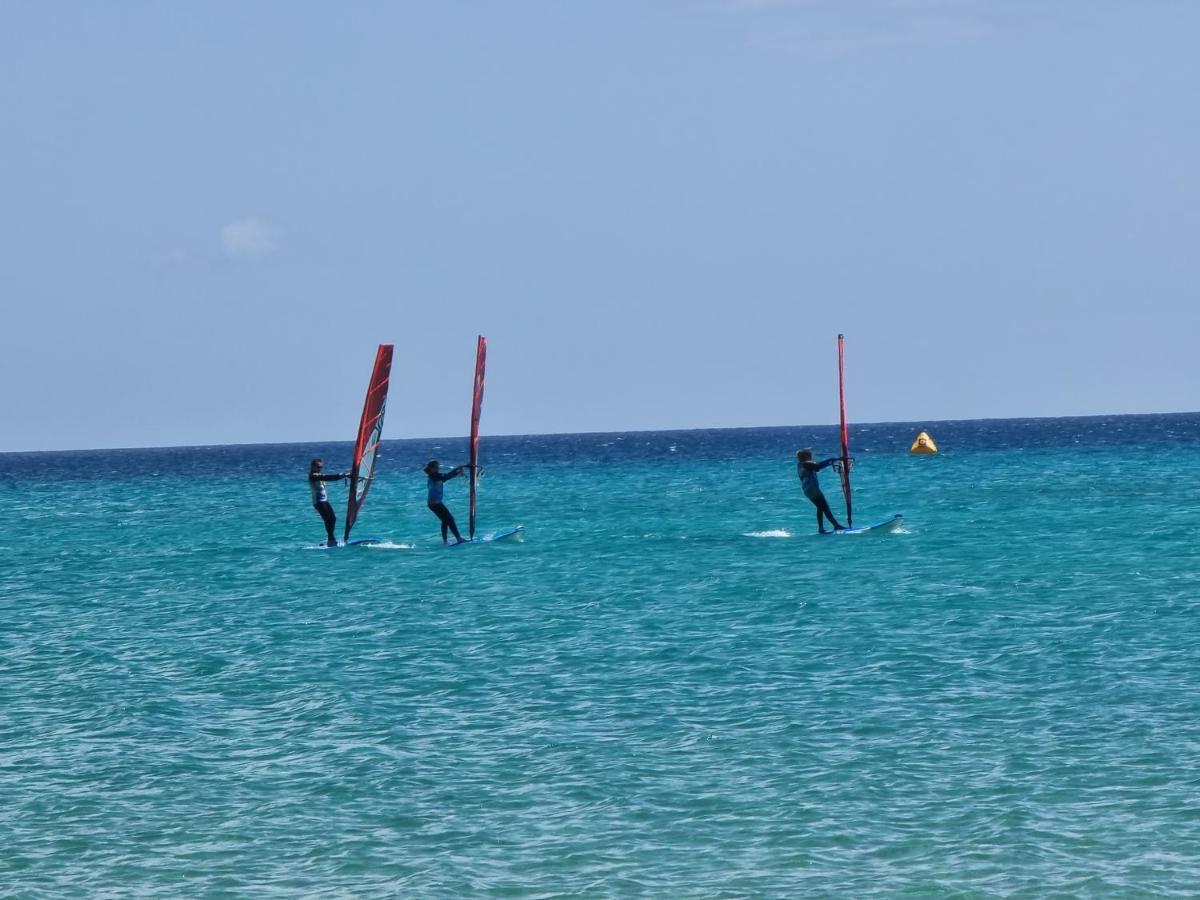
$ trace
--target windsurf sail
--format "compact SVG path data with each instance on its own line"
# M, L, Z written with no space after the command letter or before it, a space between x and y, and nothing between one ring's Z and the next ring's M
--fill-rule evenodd
M348 541L359 511L364 503L374 477L383 424L392 360L393 344L381 344L378 348L374 366L365 399L353 455L346 520L343 540Z
M840 424L841 455L838 468L846 505L846 528L852 527L852 501L850 471L851 467L851 462L846 414L844 379L844 335L839 334L837 339L838 350Z
M469 538L474 539L476 528L477 488L480 471L478 465L479 426L484 389L487 342L485 337L479 335L478 339L473 391L473 397L470 428L469 467Z

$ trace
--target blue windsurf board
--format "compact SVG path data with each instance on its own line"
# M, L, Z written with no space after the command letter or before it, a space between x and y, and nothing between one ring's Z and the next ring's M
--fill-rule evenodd
M842 529L826 533L832 535L852 535L889 533L898 530L902 525L902 514L896 514L886 519L868 526Z
M525 529L523 525L477 535L474 539L446 545L451 548L457 547L476 546L482 544L500 541L508 541L515 542L524 540Z
M314 549L335 549L344 547L368 545L384 543L384 539L376 536L365 537L353 539L347 542L340 542L336 545L332 547L325 544L317 545Z

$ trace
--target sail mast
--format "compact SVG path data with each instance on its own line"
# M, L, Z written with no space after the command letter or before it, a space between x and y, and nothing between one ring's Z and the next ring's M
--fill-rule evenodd
M839 470L846 507L846 528L852 527L852 502L850 472L851 464L846 413L844 379L844 335L838 334L838 360L841 452Z
M479 426L484 387L487 342L485 337L479 335L477 345L477 353L473 389L473 396L470 429L469 464L469 536L473 541L476 528L477 486L479 473L478 460Z
M380 344L378 349L362 412L353 455L347 510L343 541L348 541L359 511L364 503L373 479L380 442L389 383L393 349L392 344Z

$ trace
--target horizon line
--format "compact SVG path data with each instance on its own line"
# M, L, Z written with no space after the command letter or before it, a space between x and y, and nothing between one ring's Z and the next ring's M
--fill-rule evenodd
M274 442L268 441L255 441L240 443L157 445L61 448L37 450L0 450L0 456L20 454L105 452L143 450L157 450L210 449L220 447L256 447L346 443L353 444L353 439L340 438ZM915 425L920 422L930 425L981 422L1035 421L1069 419L1143 418L1150 417L1200 415L1200 410L1187 411L1120 413L1045 416L1011 416L917 420L888 420L856 423L849 428L886 425ZM798 424L675 428L590 431L495 433L486 436L496 438L591 436L681 433L708 431L736 431L807 428L838 428L838 423L821 424ZM448 436L420 436L385 438L382 441L447 441L468 439L467 435Z

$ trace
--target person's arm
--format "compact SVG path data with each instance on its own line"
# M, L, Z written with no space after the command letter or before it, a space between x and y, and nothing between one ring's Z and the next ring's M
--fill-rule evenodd
M325 482L341 480L349 477L351 473L347 472L343 473L324 473L310 476L312 479Z
M831 457L822 461L816 465L816 469L819 470L827 467L841 460L841 457Z

